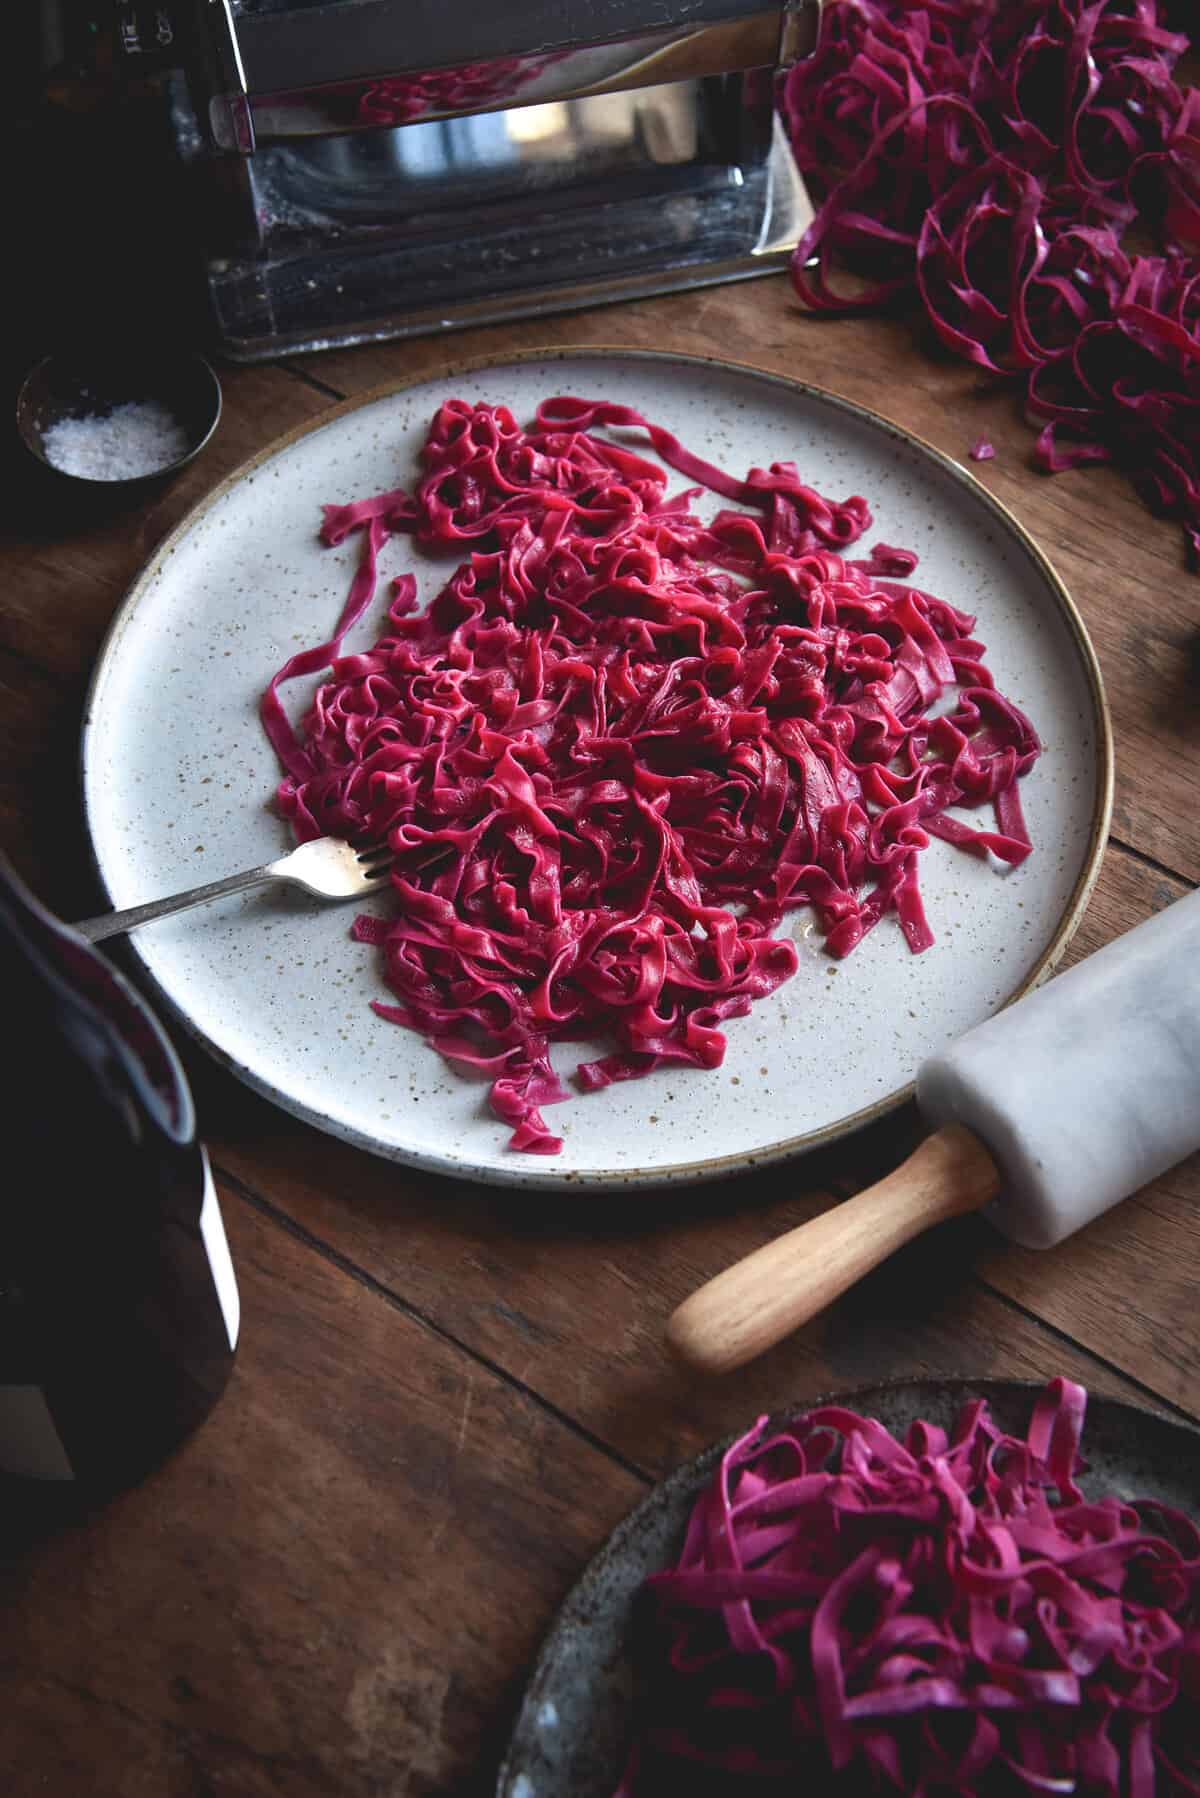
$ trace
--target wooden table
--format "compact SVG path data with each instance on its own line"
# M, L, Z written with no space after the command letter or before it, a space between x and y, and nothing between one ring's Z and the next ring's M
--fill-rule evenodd
M178 1798L488 1793L531 1659L559 1601L604 1537L668 1468L766 1408L902 1374L1071 1375L1094 1388L1200 1416L1200 1311L1193 1292L1200 1237L1200 1160L1180 1168L1052 1254L1018 1252L971 1219L911 1247L787 1344L721 1384L685 1377L663 1353L668 1313L703 1278L893 1165L917 1132L909 1112L812 1161L662 1198L536 1198L410 1174L313 1131L255 1096L183 1042L240 1279L245 1328L234 1380L213 1416L165 1468L87 1521L0 1550L0 1787L8 1797ZM140 563L181 515L242 459L340 398L467 354L546 344L624 344L733 355L869 403L959 458L981 433L997 446L981 477L1038 537L1068 583L1094 637L1113 706L1118 772L1113 841L1073 954L1091 951L1200 879L1198 580L1185 572L1179 529L1149 516L1121 478L1105 469L1047 479L1030 471L1031 438L1013 398L896 322L811 320L797 312L782 277L462 335L224 371L225 419L208 452L148 510L89 525L30 508L0 543L1 842L33 888L65 917L97 909L79 818L75 765L84 689L106 625Z

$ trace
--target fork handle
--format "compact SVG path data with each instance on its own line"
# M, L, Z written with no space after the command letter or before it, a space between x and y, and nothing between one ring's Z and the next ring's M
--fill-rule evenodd
M72 928L91 943L128 931L138 926L226 895L232 894L280 878L274 864L267 864L260 867L205 884L165 898L122 910L111 912L75 923Z

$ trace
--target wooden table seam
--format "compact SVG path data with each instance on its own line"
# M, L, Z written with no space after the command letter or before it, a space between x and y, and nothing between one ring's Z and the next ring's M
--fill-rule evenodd
M1155 857L1142 850L1124 838L1115 834L1110 834L1108 847L1129 855L1150 870L1185 886L1190 890L1194 890L1197 884L1191 877L1171 867Z
M283 1212L242 1180L214 1162L213 1173L221 1190L232 1192L240 1201L408 1319L422 1327L509 1388L531 1402L584 1443L606 1457L625 1472L650 1487L657 1476L631 1459L499 1362L469 1344L360 1265Z
M1010 1310L1042 1329L1056 1341L1068 1346L1107 1372L1118 1377L1133 1387L1158 1409L1192 1424L1200 1423L1200 1408L1192 1410L1167 1397L1147 1382L1117 1362L1099 1353L1096 1349L1045 1318L1035 1309L1014 1298L1001 1287L979 1274L974 1274L970 1276L972 1285L986 1292Z
M349 397L349 393L324 381L318 376L312 374L305 368L296 366L293 362L285 361L275 365L282 371L310 388L337 402Z
M655 1485L657 1475L631 1458L493 1357L472 1346L382 1280L272 1204L243 1179L214 1164L214 1172L222 1189L229 1190L257 1213L411 1321L425 1329L536 1406L575 1437L648 1486ZM1103 1355L981 1275L970 1274L968 1283L1022 1318L1053 1343L1068 1347L1082 1360L1127 1383L1159 1410L1194 1424L1200 1422L1200 1409L1194 1412L1172 1400L1118 1362Z

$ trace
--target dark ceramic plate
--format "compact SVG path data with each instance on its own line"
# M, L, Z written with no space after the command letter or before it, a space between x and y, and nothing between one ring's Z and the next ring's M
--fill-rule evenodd
M712 1473L728 1442L715 1446L668 1478L619 1526L568 1597L546 1641L531 1679L498 1781L498 1798L612 1798L625 1762L630 1732L632 1600L642 1580L676 1554L692 1503ZM1200 1515L1200 1430L1113 1399L1090 1398L1083 1443L1089 1470L1081 1483L1089 1493L1151 1498ZM839 1395L835 1401L871 1415L899 1434L918 1416L949 1427L965 1398L985 1396L1000 1427L1016 1435L1025 1431L1039 1386L1030 1383L985 1380L894 1383Z

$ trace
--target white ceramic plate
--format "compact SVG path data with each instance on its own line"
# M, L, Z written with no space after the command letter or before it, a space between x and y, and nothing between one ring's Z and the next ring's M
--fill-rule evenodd
M730 470L794 458L806 478L831 495L865 494L876 516L868 538L913 546L925 587L976 614L1000 687L1033 717L1046 750L1021 790L1036 853L1007 875L935 841L922 859L922 890L937 944L913 957L889 918L840 965L821 954L804 912L790 920L802 953L798 975L729 1029L726 1063L714 1072L667 1070L559 1105L550 1114L566 1145L558 1159L515 1154L486 1107L486 1083L456 1074L414 1034L377 1019L368 1001L387 996L374 954L349 940L353 911L280 891L238 897L140 929L133 944L159 994L210 1050L256 1088L307 1120L374 1152L432 1170L524 1185L602 1184L611 1187L703 1178L795 1153L853 1127L904 1097L921 1061L1046 972L1074 928L1099 862L1111 799L1111 746L1098 669L1079 619L1047 563L1011 517L964 468L873 415L811 388L736 366L662 354L587 350L465 366L346 405L262 454L215 490L158 550L117 615L94 680L83 741L84 801L98 869L114 907L126 906L277 857L290 842L268 805L279 772L257 719L259 693L285 657L329 633L359 550L319 546L320 507L410 482L428 418L447 395L505 404L526 418L542 398L561 391L630 403ZM386 546L382 576L413 566L428 598L448 569L398 538ZM602 1050L600 1044L559 1046L560 1069ZM375 611L349 640L352 648L376 635L386 580ZM297 716L316 682L295 682L289 700Z

